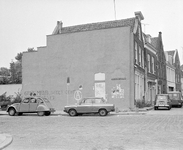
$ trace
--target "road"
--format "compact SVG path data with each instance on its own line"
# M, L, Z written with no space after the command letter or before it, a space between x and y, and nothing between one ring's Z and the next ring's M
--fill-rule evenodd
M13 135L13 140L12 144L8 146L5 150L71 150L165 150L183 150L183 108L173 108L170 110L159 110L155 111L153 110L149 111L144 115L110 115L105 117L95 116L83 116L73 117L57 115L53 115L48 117L39 117L35 114L36 115L28 114L30 115L17 116L11 117L7 115L0 115L0 129L1 133L7 133Z

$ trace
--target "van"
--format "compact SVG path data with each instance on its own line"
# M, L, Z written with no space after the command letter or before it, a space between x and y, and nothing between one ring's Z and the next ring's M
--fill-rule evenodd
M182 102L182 97L181 92L177 91L171 91L169 92L168 93L168 94L171 100L172 106L177 106L181 108L182 106L183 100Z
M169 111L171 108L172 107L170 98L168 94L159 94L157 95L156 96L155 101L154 110L156 110L160 108L167 108Z

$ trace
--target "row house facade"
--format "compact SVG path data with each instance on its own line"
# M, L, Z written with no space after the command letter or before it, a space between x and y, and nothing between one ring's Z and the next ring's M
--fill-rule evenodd
M154 100L157 93L157 49L152 45L151 41L152 37L149 35L143 34L144 36L144 41L145 55L146 64L145 71L145 99L147 102L152 104Z
M167 82L167 92L171 91L175 91L176 87L175 80L175 67L173 65L173 58L171 54L170 56L170 52L165 51L166 61L166 68Z
M166 69L166 59L165 57L163 45L162 34L163 33L159 32L158 37L155 37L151 38L151 42L154 47L156 48L157 52L157 65L156 63L157 71L157 94L163 94L167 93L167 86Z
M181 87L182 97L183 95L183 65L180 66L181 74Z
M181 74L180 61L179 56L177 48L176 50L166 51L165 55L166 55L167 60L173 67L175 71L174 81L175 85L174 89L168 87L167 89L177 91L181 91ZM169 75L168 71L167 73L167 77Z

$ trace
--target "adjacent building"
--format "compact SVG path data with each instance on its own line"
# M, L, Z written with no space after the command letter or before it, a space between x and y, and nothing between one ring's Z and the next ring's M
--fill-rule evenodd
M167 82L167 92L171 91L175 91L176 87L175 80L175 67L173 65L173 58L171 54L171 52L169 52L165 51L166 61L166 68Z
M157 93L157 50L152 44L151 38L152 39L151 35L147 34L148 35L144 34L143 33L144 37L144 41L145 53L146 62L145 69L145 99L147 103L153 104L155 97Z
M166 71L166 61L164 51L162 38L162 34L160 31L158 37L155 37L151 38L151 42L153 46L157 49L157 79L158 89L157 93L160 94L168 93L167 92L167 86Z
M172 88L171 87L167 89L171 90L178 91L181 91L181 75L180 62L179 57L178 50L172 50L170 51L166 51L167 59L170 64L172 64L175 71L175 79L174 77L175 81L175 86L176 87ZM167 76L171 76L170 75L167 71ZM172 69L171 72L173 71ZM173 73L172 74L173 76Z
M56 26L52 34L47 36L47 45L43 47L38 47L38 51L29 53L30 52L23 53L22 64L22 73L23 77L22 86L23 86L22 93L25 97L32 94L49 98L53 105L57 110L61 109L61 111L66 104L74 104L83 97L94 97L94 96L106 98L109 103L113 103L118 109L135 108L135 100L140 99L142 100L144 96L144 87L145 69L144 57L145 55L143 38L142 35L141 22L144 18L141 12L135 12L135 17L119 20L95 23L67 27L63 27L62 21L58 21Z

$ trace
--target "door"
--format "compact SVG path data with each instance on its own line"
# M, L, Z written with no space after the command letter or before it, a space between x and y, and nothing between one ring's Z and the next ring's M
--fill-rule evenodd
M95 83L95 97L101 97L105 98L106 97L105 86L105 82L99 82Z
M28 112L29 110L29 98L26 98L21 102L20 107L20 112Z
M31 98L29 102L30 105L29 110L30 112L34 112L38 110L37 109L38 102L35 98Z

